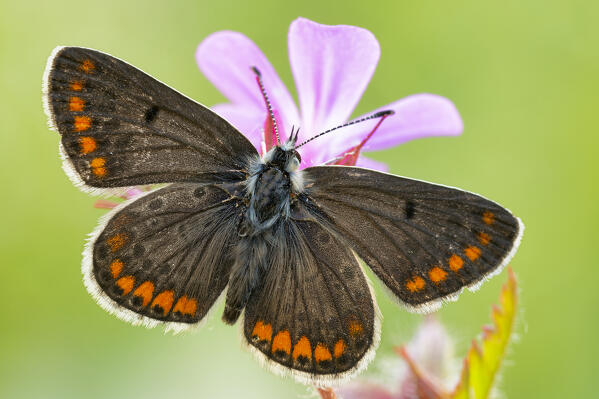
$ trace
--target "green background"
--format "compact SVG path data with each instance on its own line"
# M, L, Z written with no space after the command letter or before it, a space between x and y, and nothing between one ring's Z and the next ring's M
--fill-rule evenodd
M597 144L599 76L598 36L599 3L586 1L394 1L386 3L315 1L288 2L274 1L235 2L224 0L168 4L163 1L56 1L21 2L0 0L0 176L3 189L0 200L0 398L245 397L305 397L309 389L265 371L240 344L238 329L223 325L216 314L200 332L176 335L129 325L104 312L85 291L79 271L83 241L103 212L92 207L95 199L75 189L63 173L57 151L59 136L47 129L41 102L41 80L47 57L56 45L80 45L105 51L126 60L202 103L211 104L224 100L199 71L193 57L197 44L212 31L228 29L244 32L262 48L290 89L294 91L287 56L286 36L289 23L299 15L327 24L349 24L369 28L380 41L383 56L355 115L413 93L432 91L454 100L466 124L461 137L424 139L371 155L390 164L392 172L476 191L505 205L522 218L527 227L521 247L512 264L520 282L521 300L517 330L519 338L511 347L499 388L510 398L562 398L591 397L596 391L599 325L597 316L599 267L594 253L598 237L597 184L598 179ZM505 271L474 294L468 292L438 313L457 343L457 354L463 356L471 340L489 320L489 312L506 277ZM379 303L384 316L381 348L366 375L376 375L396 345L408 340L421 318L394 305L376 283Z

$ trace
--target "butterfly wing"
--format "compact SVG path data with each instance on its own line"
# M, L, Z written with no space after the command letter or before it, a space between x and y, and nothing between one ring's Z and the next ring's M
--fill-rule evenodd
M320 166L306 169L304 176L308 182L303 202L312 209L313 213L332 225L354 250L398 298L410 309L416 311L430 311L440 306L442 301L455 299L464 287L475 288L485 279L498 272L510 260L519 244L523 229L521 221L501 206L478 195L452 188L355 167Z
M258 154L250 142L226 121L213 112L134 67L110 55L89 49L76 47L57 47L49 58L44 78L44 102L50 125L61 134L61 151L65 160L65 170L78 186L86 188L92 192L102 192L102 189L155 183L189 181L198 182L210 182L243 178L248 158Z
M169 328L182 329L200 321L207 313L228 283L229 272L233 261L229 255L238 238L236 230L240 215L239 198L222 189L220 185L200 185L192 183L177 183L156 190L112 211L93 234L84 253L83 272L88 290L106 310L131 323L153 326L161 322L167 323Z
M290 374L301 382L321 384L337 382L347 379L361 370L373 356L379 337L379 322L375 309L376 305L366 279L355 257L347 246L343 245L335 235L313 220L289 220L275 228L273 250L266 259L268 271L263 278L260 286L254 290L245 309L244 320L244 336L254 351L273 371L284 374Z

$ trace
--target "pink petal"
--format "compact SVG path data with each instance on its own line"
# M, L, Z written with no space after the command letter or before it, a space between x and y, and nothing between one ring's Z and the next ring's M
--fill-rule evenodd
M342 399L394 399L394 395L385 388L369 382L353 382L335 389L337 396Z
M383 172L387 172L389 169L388 165L382 162L377 161L363 156L364 155L360 155L357 161L356 166L359 167L371 169L376 170Z
M332 26L322 25L303 18L297 18L290 26L288 38L289 58L297 89L302 117L300 137L305 139L321 131L343 122L348 119L366 88L375 69L380 55L380 46L372 33L362 28L342 25Z
M256 148L259 149L262 141L261 130L261 126L264 120L264 116L262 112L250 107L227 103L214 105L211 109L232 124L236 128L245 135Z
M198 47L196 51L196 60L200 69L209 80L235 105L247 107L248 111L252 110L260 113L260 125L266 114L266 107L259 88L256 82L256 77L250 67L256 66L261 72L263 81L273 107L281 113L286 127L299 122L298 112L291 96L267 58L251 40L241 33L229 31L221 31L208 36Z
M456 373L459 369L454 362L453 358L454 354L454 347L453 342L444 327L436 317L432 316L427 316L419 327L414 336L408 344L405 350L420 370L430 381L435 383L441 388L447 389L454 383L457 378ZM401 380L401 385L416 383L418 378L413 373L409 373Z
M383 149L392 147L414 139L436 136L452 136L461 134L463 130L463 123L459 113L453 103L445 97L432 94L417 94L406 97L388 105L379 108L368 114L389 109L395 111L394 115L389 116L382 124L363 148L370 151ZM342 134L337 134L331 144L347 147L358 144L370 131L376 124L376 120L372 120L360 124L345 128Z

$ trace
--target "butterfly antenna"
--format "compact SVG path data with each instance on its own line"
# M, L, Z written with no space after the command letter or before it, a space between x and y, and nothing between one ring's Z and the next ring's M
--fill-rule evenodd
M269 113L270 117L272 121L276 136L277 144L280 144L280 140L279 135L278 128L270 102L263 84L261 72L259 71L257 67L253 66L251 68L256 76L256 80L260 88L261 92Z
M297 141L299 133L300 128L298 126L298 128L296 131L293 125L292 127L291 132L289 139L289 142L294 143Z
M329 129L314 136L303 142L295 147L296 149L304 145L313 140L317 139L317 138L334 131L338 129L360 123L369 120L379 118L383 118L394 114L394 110L384 110L386 111L381 111L369 116L359 119L351 121L333 128Z

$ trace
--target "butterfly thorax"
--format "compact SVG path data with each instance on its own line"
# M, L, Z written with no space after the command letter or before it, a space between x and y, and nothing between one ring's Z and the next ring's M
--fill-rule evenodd
M250 175L246 183L246 197L248 201L248 207L242 229L240 229L241 235L257 234L271 227L278 219L289 215L290 201L291 196L302 191L303 187L301 173L298 169L301 158L291 145L285 145L275 147L252 165Z
M287 209L289 205L290 183L289 175L284 171L276 167L266 167L264 171L259 175L255 190L252 196L248 215L251 223L258 228L266 224L271 225L280 216L288 214Z

